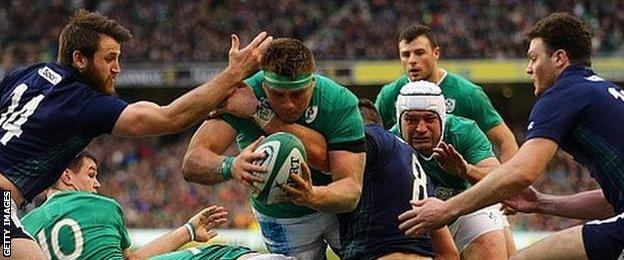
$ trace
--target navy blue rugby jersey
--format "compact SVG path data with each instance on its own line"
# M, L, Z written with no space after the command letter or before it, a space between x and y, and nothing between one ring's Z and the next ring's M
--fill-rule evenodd
M617 213L623 213L624 207L624 91L618 86L597 76L591 69L583 66L575 65L565 69L553 86L540 95L531 113L527 130L527 140L534 138L547 138L556 142L562 149L570 154L580 163L588 167L593 178L597 180L606 198Z
M365 129L365 133L367 148L367 157L364 175L362 195L355 211L338 215L340 226L340 234L343 259L371 259L395 252L415 253L425 256L434 256L430 237L426 235L416 238L407 237L399 228L398 216L411 208L410 199L423 199L433 195L433 185L431 181L425 174L417 160L415 152L410 146L388 131L377 125L368 125Z
M78 71L71 66L61 65L53 63L41 63L22 69L16 70L6 75L0 84L0 172L20 189L27 201L32 200L36 195L52 185L58 178L72 159L98 135L111 132L120 114L128 104L116 97L105 94L92 89L83 81Z

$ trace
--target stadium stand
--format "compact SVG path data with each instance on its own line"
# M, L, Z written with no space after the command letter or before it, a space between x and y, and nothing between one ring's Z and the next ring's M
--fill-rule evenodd
M303 39L311 46L318 60L362 60L393 59L396 55L396 32L390 29L417 22L429 24L440 37L444 57L453 59L474 58L503 59L524 57L526 46L523 33L533 21L555 10L571 12L587 21L595 28L601 28L593 38L596 56L624 56L624 1L548 1L508 0L499 2L486 0L454 1L407 1L374 0L312 1L304 3L292 0L279 0L268 7L261 1L226 1L210 0L188 1L156 0L118 1L36 1L12 0L0 2L0 70L8 70L17 66L56 58L56 37L73 10L82 7L109 15L128 27L136 38L123 48L123 63L137 64L146 63L155 64L179 62L188 63L226 60L229 33L235 31L244 36L250 36L264 28L274 35ZM132 228L170 228L177 225L198 209L210 204L219 204L229 209L232 222L227 227L242 229L256 227L245 188L233 182L214 187L196 185L185 182L180 171L181 160L190 137L189 133L171 137L143 139L137 141L105 137L97 139L89 148L101 159L102 193L118 200L126 213L127 225ZM556 194L567 194L597 188L588 171L563 154L558 154L557 159L551 163L547 174L535 185L538 190ZM525 230L559 230L579 223L571 220L537 215L520 215L510 219L514 228ZM519 126L514 131L521 141L524 130Z

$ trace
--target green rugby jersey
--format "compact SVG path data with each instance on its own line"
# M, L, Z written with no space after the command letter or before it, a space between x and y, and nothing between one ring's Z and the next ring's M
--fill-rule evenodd
M112 199L96 194L77 191L67 191L54 194L43 204L26 215L21 221L27 231L34 236L45 253L53 259L123 259L123 250L130 248L130 239L124 224L123 213L119 204Z
M178 251L156 256L150 258L148 259L155 260L192 260L196 259L209 260L231 260L236 259L243 255L250 253L256 252L246 247L237 246L215 245L205 245L207 246L193 247Z
M451 115L447 115L443 140L446 144L452 144L468 163L474 165L479 162L490 157L495 157L493 152L491 143L473 120ZM440 199L445 200L463 191L471 186L470 182L443 170L435 159L426 160L419 156L419 160L426 174L432 178L435 186L435 196ZM395 126L391 131L395 134L400 136Z
M296 123L315 130L325 137L329 147L338 144L364 140L364 130L362 118L357 105L358 101L357 97L346 88L323 76L314 75L315 85L310 103L305 113ZM278 218L291 218L304 216L315 212L315 210L290 203L280 203L267 205L252 198L252 206L259 212L265 215ZM267 135L251 121L226 114L221 117L238 132L236 137L239 150L246 147L262 135ZM252 88L257 98L263 102L267 102L265 92L262 87L263 81L263 72L261 71L244 81ZM332 180L330 173L324 173L312 168L312 180L315 185L328 185Z
M447 113L471 119L477 122L480 129L485 132L502 123L503 119L494 108L489 99L481 87L454 73L448 72L439 85L446 100ZM396 110L395 103L401 88L410 81L407 75L402 75L395 81L383 86L377 97L375 104L382 118L385 129L391 129L396 123Z

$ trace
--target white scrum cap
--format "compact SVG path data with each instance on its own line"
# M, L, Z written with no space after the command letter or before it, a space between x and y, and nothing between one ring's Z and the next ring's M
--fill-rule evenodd
M403 86L401 89L396 102L396 109L397 127L401 133L401 116L405 111L414 110L421 110L434 112L439 116L441 123L441 133L444 134L444 130L446 119L446 112L445 99L440 88L432 82L420 80L421 81L410 82Z

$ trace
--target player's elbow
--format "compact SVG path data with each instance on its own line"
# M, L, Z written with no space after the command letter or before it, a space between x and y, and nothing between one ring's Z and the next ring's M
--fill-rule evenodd
M346 212L350 212L354 211L357 207L362 194L362 187L363 186L358 183L354 182L349 185L351 189L350 189L349 193L350 195L345 204L345 207L344 212L340 212L342 213Z
M198 182L199 177L198 174L195 157L193 153L194 152L190 152L185 155L183 159L182 168L182 172L184 180L188 182Z

